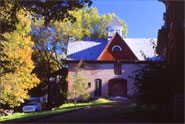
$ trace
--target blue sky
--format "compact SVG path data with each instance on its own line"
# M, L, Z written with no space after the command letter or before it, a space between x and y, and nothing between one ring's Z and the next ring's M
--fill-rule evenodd
M128 27L128 38L157 38L158 31L164 23L163 16L164 11L165 13L165 5L157 0L92 0L93 2L92 7L96 7L97 8L100 15L104 14L113 13L126 22Z

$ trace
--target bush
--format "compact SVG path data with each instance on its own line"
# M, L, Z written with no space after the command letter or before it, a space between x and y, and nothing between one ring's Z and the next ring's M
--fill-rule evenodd
M163 63L159 63L151 62L151 63L146 65L140 69L134 72L135 73L136 73L134 85L135 85L135 94L136 100L138 107L141 107L143 105L150 105L154 104L157 109L157 110L161 109L161 106L165 104L171 104L173 99L174 80L172 75L173 75L172 71L168 70L164 64Z

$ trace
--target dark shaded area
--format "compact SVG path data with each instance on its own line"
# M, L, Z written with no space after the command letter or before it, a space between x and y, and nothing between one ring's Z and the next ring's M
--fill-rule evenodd
M68 73L68 69L67 68L63 68L59 70L52 73L49 77L49 81L47 83L45 82L40 83L37 87L34 88L29 91L29 95L32 97L38 97L43 96L47 99L46 104L46 109L49 110L55 107L57 107L61 105L66 101L67 95L67 83L66 78Z
M157 113L151 111L151 108L148 108L144 107L143 111L138 112L136 109L135 105L133 105L133 102L116 102L115 104L109 103L111 104L100 104L93 106L85 107L84 105L85 108L77 110L78 111L73 111L61 113L49 115L38 119L30 119L26 121L20 119L15 121L6 121L3 123L14 122L20 122L24 123L28 122L41 123L173 123L175 122L171 119L173 118L168 118L164 117Z
M68 69L67 68L63 68L63 69L57 71L52 74L51 74L50 78L54 78L54 79L52 82L51 79L49 83L48 94L48 103L47 108L49 109L60 106L61 105L67 100L67 93L68 85L66 79L68 73Z
M136 76L135 75L135 80L134 84L136 88L135 89L135 93L136 101L138 105L138 107L141 107L143 105L154 105L155 107L155 111L159 112L160 113L168 113L169 115L172 113L169 108L172 104L173 102L173 95L172 95L174 91L174 82L173 73L169 72L168 71L165 67L167 65L163 64L151 64L153 63L146 65L140 69L134 72ZM162 106L167 105L164 107Z
M4 121L1 123L28 123L32 122L30 123L36 122L40 120L43 120L48 118L52 118L57 116L61 116L67 114L73 113L74 112L78 112L80 110L85 110L86 107L95 106L110 105L114 105L119 103L115 102L117 103L113 103L109 102L111 103L100 103L89 105L78 105L75 109L74 109L74 107L75 106L71 107L66 107L61 109L65 111L66 110L73 109L73 110L68 111L64 112L60 112L52 114L44 115L40 116L36 115L35 116L27 117L20 118Z
M74 17L67 12L70 10L74 10L77 8L81 8L85 6L86 5L90 6L92 3L92 1L90 0L59 0L55 1L45 0L32 0L34 1L26 0L16 0L14 1L8 1L8 3L13 3L13 5L8 13L11 15L10 18L9 18L5 20L1 20L1 33L9 32L16 29L15 24L19 22L18 21L16 14L19 10L23 9L33 13L33 15L35 18L36 19L42 16L45 20L45 24L47 25L51 22L49 21L54 21L56 20L61 21L65 18L67 17L68 18L72 21L76 21L75 17ZM5 0L2 0L0 1L1 7L6 8Z
M174 78L174 83L173 81L174 86L174 90L172 95L170 96L173 97L173 103L170 108L169 106L170 111L172 111L174 119L181 122L184 122L184 1L175 1L161 0L159 1L163 2L166 7L166 11L163 15L165 23L162 27L158 32L158 37L157 52L162 58L166 64L166 68L169 72L173 73L172 77Z

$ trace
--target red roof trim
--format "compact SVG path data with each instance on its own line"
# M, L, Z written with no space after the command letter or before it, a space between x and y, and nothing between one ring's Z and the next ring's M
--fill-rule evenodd
M106 50L112 41L115 37L117 33L118 32L116 32L109 42L100 55L97 60L101 60L99 59L104 55Z

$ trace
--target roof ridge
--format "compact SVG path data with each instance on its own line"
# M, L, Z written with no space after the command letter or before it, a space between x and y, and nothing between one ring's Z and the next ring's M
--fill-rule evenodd
M148 38L143 38L145 37L141 38L134 38L128 37L130 38L123 38L126 39L158 39L156 38L152 38L154 37Z

